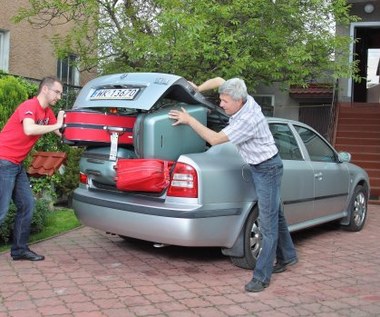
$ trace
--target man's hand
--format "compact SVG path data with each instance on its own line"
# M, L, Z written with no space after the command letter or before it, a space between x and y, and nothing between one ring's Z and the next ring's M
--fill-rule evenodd
M60 110L57 115L57 123L58 129L62 127L63 125L64 116L65 112L62 110Z
M227 135L223 131L217 132L213 131L193 117L182 107L181 108L182 111L176 110L171 110L168 114L169 118L177 121L172 124L174 126L181 124L185 124L188 125L203 139L212 145L223 143L229 141Z
M171 125L175 126L180 124L184 124L189 125L191 118L192 118L190 114L182 107L181 108L182 111L176 110L170 110L170 113L169 111L168 115L170 119L177 120Z

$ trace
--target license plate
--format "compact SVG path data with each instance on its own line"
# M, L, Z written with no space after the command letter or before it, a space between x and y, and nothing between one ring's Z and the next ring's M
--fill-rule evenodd
M97 89L90 97L91 100L133 100L139 91L141 89L137 88L119 88L115 89Z

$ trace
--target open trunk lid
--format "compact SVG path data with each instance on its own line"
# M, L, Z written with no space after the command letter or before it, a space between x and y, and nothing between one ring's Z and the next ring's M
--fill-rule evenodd
M166 98L193 105L196 104L201 104L211 109L215 109L215 105L210 102L200 93L196 91L186 79L176 75L160 73L125 73L123 74L105 75L92 80L85 85L80 92L74 104L73 109L94 108L125 108L141 110L149 110L162 98Z

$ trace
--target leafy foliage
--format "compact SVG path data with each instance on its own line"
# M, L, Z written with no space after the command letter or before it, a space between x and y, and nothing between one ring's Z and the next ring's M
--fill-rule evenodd
M70 200L73 190L78 187L79 179L79 162L81 155L85 148L78 148L66 145L62 145L62 150L67 153L67 159L65 164L64 173L62 174L57 174L58 176L54 183L55 187L55 192L58 198L64 201L66 200ZM70 201L67 202L70 204Z
M17 106L28 97L28 90L25 86L23 81L15 77L10 76L6 76L3 74L0 78L0 128L2 128Z
M213 0L209 1L197 0L77 0L70 1L49 0L29 0L30 6L20 10L14 21L28 20L35 26L42 27L56 24L73 23L73 29L67 35L55 34L53 40L58 55L64 57L71 53L79 54L82 70L100 66L103 73L138 71L158 71L178 74L196 82L200 82L215 75L227 78L238 76L244 78L252 88L261 83L283 82L285 85L294 84L302 85L331 73L335 78L354 76L355 64L348 64L349 44L350 38L334 33L334 24L346 25L355 18L349 16L349 7L346 0L315 0L311 1L297 0Z
M31 233L36 233L42 231L46 223L47 218L50 212L52 211L49 206L49 202L43 199L38 199L35 203L35 212L34 210L31 226ZM0 243L7 243L12 240L13 229L16 212L16 206L12 203L10 206L8 213L4 221L0 226Z

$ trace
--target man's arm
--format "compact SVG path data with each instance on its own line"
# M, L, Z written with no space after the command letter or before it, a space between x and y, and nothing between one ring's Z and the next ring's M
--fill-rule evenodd
M63 126L63 121L64 111L60 111L58 114L56 123L51 125L40 125L36 124L34 120L30 118L25 118L23 121L23 125L24 133L29 136L34 135L42 135L51 132L55 131L55 132L59 137L60 135L59 129Z
M168 117L177 121L172 125L186 124L190 126L199 136L210 144L213 145L224 143L229 141L228 137L223 131L217 132L214 131L205 126L196 119L189 114L187 112L183 107L182 111L176 110L171 110Z
M219 77L215 77L204 82L198 86L198 90L201 92L217 88L221 86L225 81L223 78Z
M219 77L217 77L207 80L198 86L192 82L190 82L191 85L200 92L211 90L217 88L222 85L225 81L223 78Z

